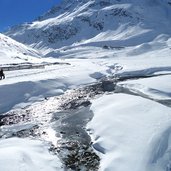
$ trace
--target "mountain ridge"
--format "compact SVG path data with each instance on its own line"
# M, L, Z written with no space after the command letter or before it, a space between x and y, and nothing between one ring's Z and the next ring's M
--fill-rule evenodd
M171 35L170 27L171 23L167 21L171 18L171 5L169 4L170 0L161 0L153 1L147 0L143 1L123 0L117 0L113 1L109 0L90 0L92 1L84 0L71 0L73 1L63 0L61 4L54 7L44 15L38 18L38 20L12 28L7 32L5 34L22 43L29 45L34 48L41 50L44 55L47 56L54 54L55 55L54 51L61 48L65 46L83 45L98 42L102 42L105 40L112 43L113 42L126 40L125 42L130 38L129 42L137 38L137 43L133 43L132 45L138 45L143 42L141 41L142 37L146 42L151 41L161 34ZM125 46L129 46L129 43L122 44ZM118 42L118 45L123 43ZM103 47L105 44L101 43Z

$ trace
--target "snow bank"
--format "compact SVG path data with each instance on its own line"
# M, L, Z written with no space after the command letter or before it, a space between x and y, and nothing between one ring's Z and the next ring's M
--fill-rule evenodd
M170 101L171 96L170 89L170 85L169 83L171 78L170 75L165 75L156 77L141 79L137 80L133 80L125 81L121 83L117 84L120 85L118 86L124 88L124 89L134 93L143 95L145 98L145 96L151 98L151 99L160 100L166 100Z
M48 150L45 145L41 141L26 139L13 138L9 139L5 139L0 141L0 170L3 171L34 171L32 170L39 171L54 171L58 170L58 171L62 170L61 167L61 163L57 157L50 154Z
M120 171L130 170L141 171L149 171L153 170L161 171L165 171L169 162L168 155L170 154L167 154L170 149L170 133L168 132L168 128L170 131L171 119L171 109L164 106L160 104L140 97L122 94L116 94L112 95L105 95L98 99L92 101L92 106L91 108L94 113L94 117L88 126L93 134L94 142L93 147L98 151L101 158L101 164L100 171L108 170L113 171L113 170Z

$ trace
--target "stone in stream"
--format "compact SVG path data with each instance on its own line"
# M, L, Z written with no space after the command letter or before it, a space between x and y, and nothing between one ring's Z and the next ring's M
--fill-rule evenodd
M82 171L80 170L89 171L97 171L99 168L100 163L100 159L98 155L95 153L90 144L82 144L78 141L71 140L73 141L63 142L58 142L58 148L55 148L53 145L49 150L55 153L60 157L63 162L64 166L65 164L65 169L71 169L75 171Z

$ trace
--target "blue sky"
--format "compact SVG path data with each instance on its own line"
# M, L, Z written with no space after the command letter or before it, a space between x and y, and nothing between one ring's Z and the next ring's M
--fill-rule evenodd
M1 32L7 29L8 27L23 23L32 21L39 16L46 12L54 5L58 4L58 3L63 0L0 0L0 32Z

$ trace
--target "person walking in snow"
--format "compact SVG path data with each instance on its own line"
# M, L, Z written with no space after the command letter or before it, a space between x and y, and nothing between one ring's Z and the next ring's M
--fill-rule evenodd
M3 71L3 69L1 69L0 72L0 80L3 79L5 79L5 75Z

